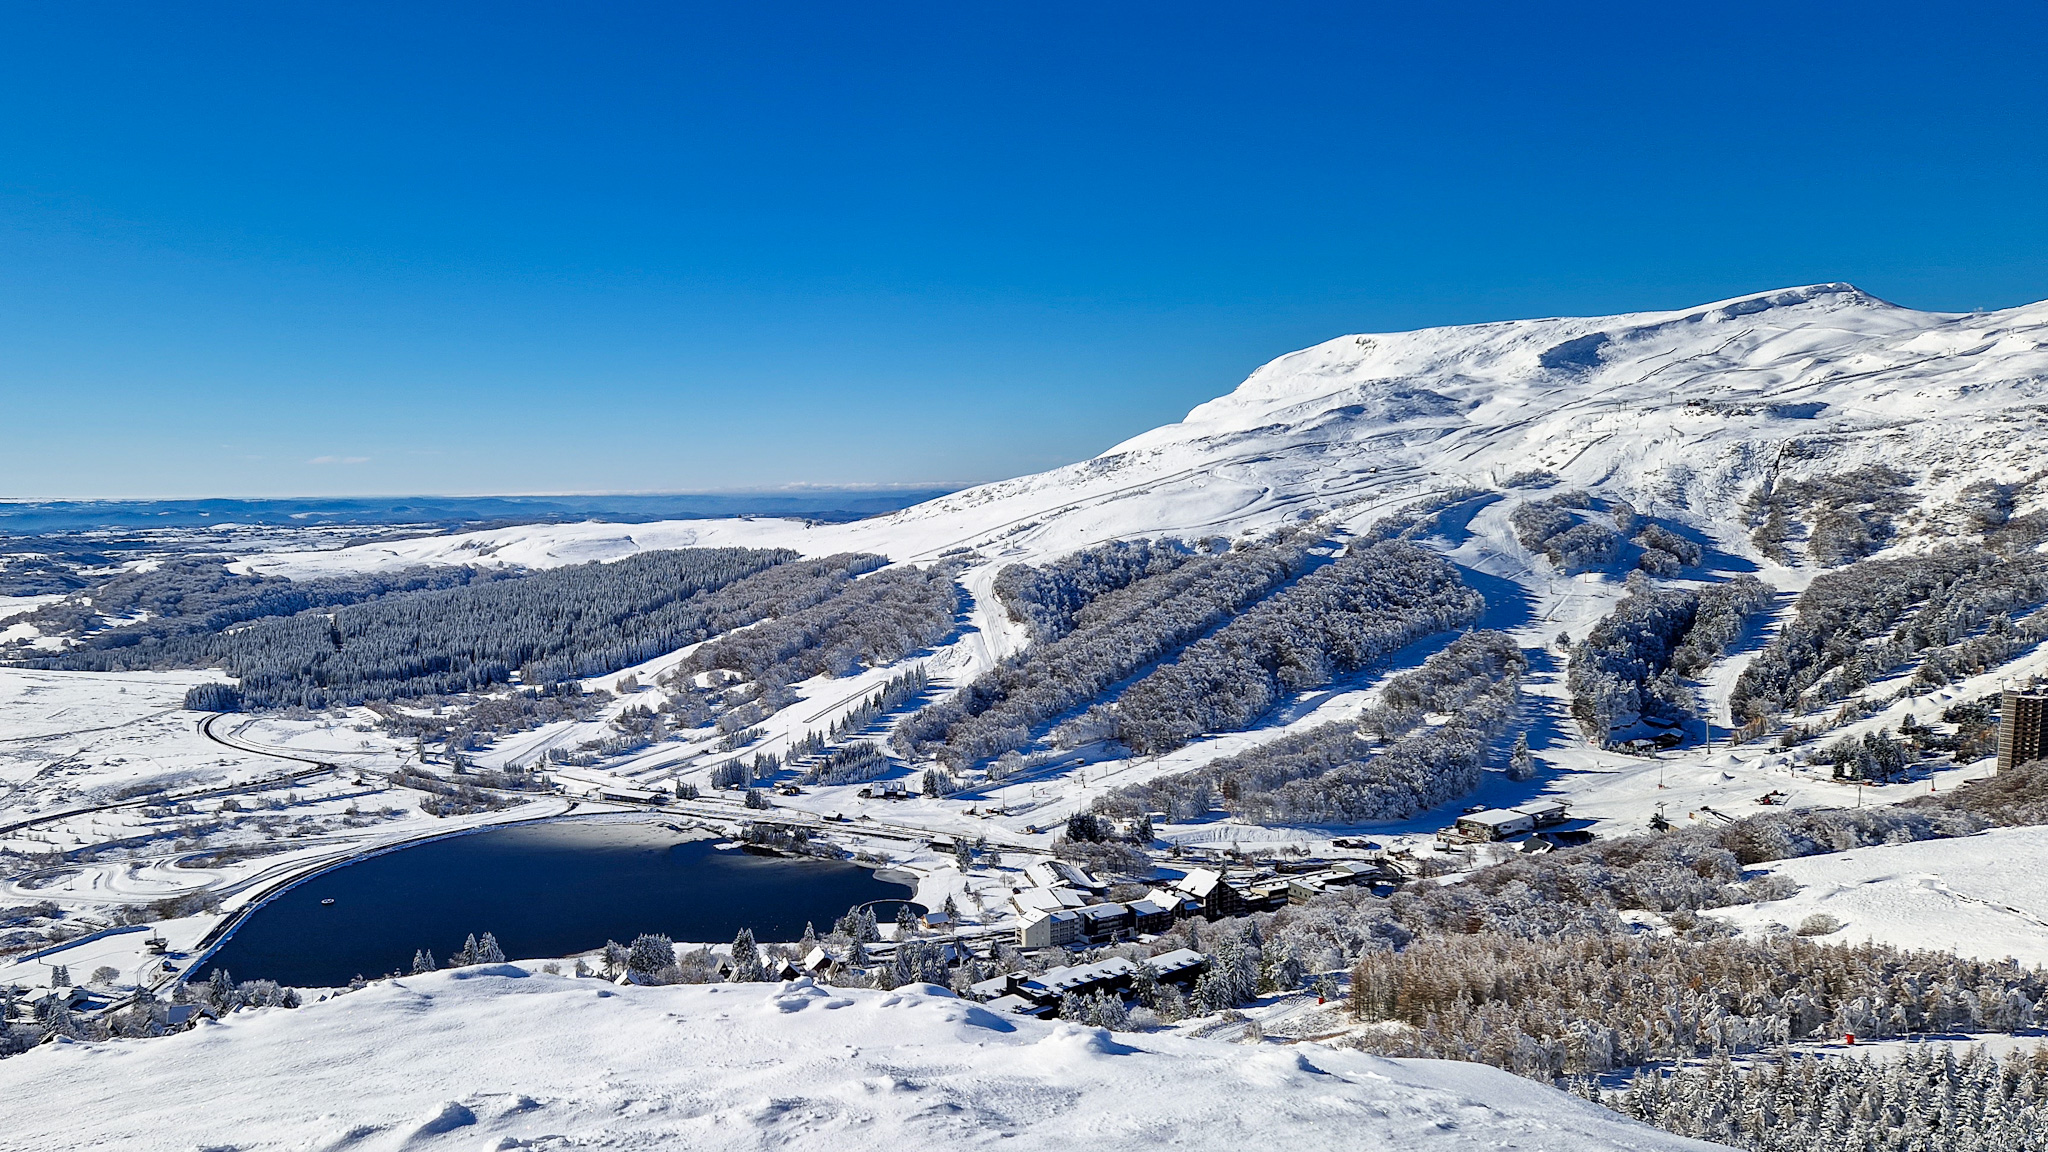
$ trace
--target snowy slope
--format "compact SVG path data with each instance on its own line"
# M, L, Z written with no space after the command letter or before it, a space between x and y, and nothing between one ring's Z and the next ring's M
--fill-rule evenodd
M1773 467L1798 476L1880 461L1925 476L1920 494L1938 502L1974 478L2018 479L2035 471L2034 448L2048 415L2048 302L1991 313L1937 314L1901 308L1839 283L1768 292L1679 311L1497 323L1338 338L1273 360L1228 394L1083 463L962 491L882 518L831 527L772 520L527 526L328 552L261 556L252 567L289 574L429 562L501 562L541 565L615 558L645 548L737 543L779 544L812 553L863 547L910 561L969 546L1000 556L1042 556L1125 535L1234 533L1333 510L1343 521L1369 520L1405 498L1456 486L1498 487L1515 474L1538 469L1696 524L1738 553L1747 550L1728 523L1735 502Z
M892 993L767 984L633 988L490 965L395 981L297 1010L263 1010L160 1041L48 1046L0 1063L0 1097L11 1101L0 1141L5 1149L482 1149L600 1147L746 1149L906 1150L988 1144L1014 1148L1353 1149L1591 1151L1711 1148L1641 1127L1558 1091L1479 1065L1381 1059L1307 1044L1251 1046L1106 1031L999 1016L925 985Z
M2048 894L2038 880L2048 862L2048 827L1992 829L1971 837L1883 846L1772 863L1763 868L1794 880L1802 890L1786 900L1719 910L1712 913L1756 931L1775 924L1794 929L1816 912L1836 917L1843 928L1827 940L1857 942L1870 939L1906 948L1951 951L1989 961L2010 957L2030 965L2048 964Z

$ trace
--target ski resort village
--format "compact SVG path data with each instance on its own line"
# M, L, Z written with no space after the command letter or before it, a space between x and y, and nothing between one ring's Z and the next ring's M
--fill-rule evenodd
M1278 358L1222 397L1086 461L853 520L771 517L298 531L227 525L78 532L0 554L0 1148L921 1148L1015 1136L1025 1146L1515 1149L2028 1149L2048 1146L2048 730L2048 305L1962 314L1911 311L1844 284L1814 284L1661 312L1348 335Z

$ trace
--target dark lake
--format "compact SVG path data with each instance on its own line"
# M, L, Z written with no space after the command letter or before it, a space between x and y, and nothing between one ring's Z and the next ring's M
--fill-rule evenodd
M428 948L444 964L470 933L492 932L513 959L568 956L652 931L683 942L724 943L746 926L764 942L797 940L809 921L822 933L854 904L891 901L880 914L886 921L911 891L847 862L762 857L646 822L564 821L459 836L406 848L337 868L290 889L254 913L220 949L196 979L221 966L237 980L268 979L298 987L330 987L409 968L415 949Z

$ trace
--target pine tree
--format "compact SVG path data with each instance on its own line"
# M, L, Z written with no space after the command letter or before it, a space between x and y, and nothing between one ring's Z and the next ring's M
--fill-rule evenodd
M506 956L492 933L486 931L478 942L473 963L486 964L497 964L506 962Z
M1130 1028L1129 1014L1121 998L1109 992L1098 992L1092 1005L1090 1023L1115 1031L1126 1031Z
M1507 778L1517 782L1531 780L1535 774L1535 765L1528 746L1526 732L1518 735L1512 750L1506 772Z
M436 970L437 966L431 952L425 949L420 949L415 952L410 972L414 975L425 974Z
M738 932L732 944L733 971L731 977L732 982L758 982L766 979L766 971L761 961L758 946L752 930L743 927Z
M656 976L675 965L674 945L669 937L659 934L644 933L636 937L629 949L626 959L626 968L638 981L653 982Z
M1290 945L1284 941L1268 949L1260 986L1262 990L1276 992L1289 992L1298 988L1306 977L1306 969Z

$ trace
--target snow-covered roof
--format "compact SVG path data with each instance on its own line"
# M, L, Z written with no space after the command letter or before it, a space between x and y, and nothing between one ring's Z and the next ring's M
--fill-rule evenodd
M1181 948L1151 957L1145 962L1159 975L1170 975L1207 964L1207 957L1201 953L1191 949Z
M1494 809L1459 816L1456 822L1460 824L1472 824L1489 827L1499 827L1529 822L1532 817L1528 814L1514 810Z
M1056 995L1098 983L1135 976L1138 965L1125 957L1111 957L1104 960L1091 963L1050 969L1027 982L1024 986L1027 990Z

